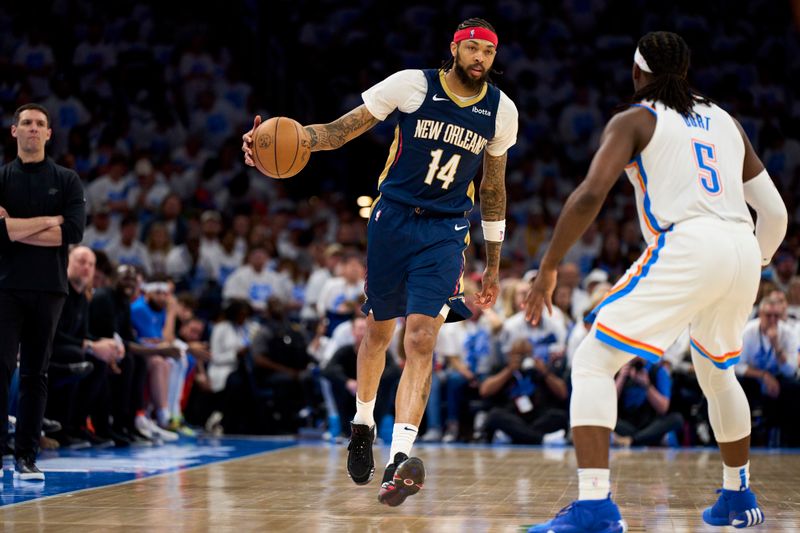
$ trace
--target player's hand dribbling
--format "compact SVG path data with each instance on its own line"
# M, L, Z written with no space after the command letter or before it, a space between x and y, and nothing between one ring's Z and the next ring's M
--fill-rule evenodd
M253 167L256 166L252 158L252 153L253 134L255 130L262 122L260 115L255 115L252 129L245 133L242 137L243 141L242 150L244 153L244 160L246 165Z
M554 269L540 269L536 277L531 283L531 288L526 298L525 307L525 316L527 321L534 325L538 324L541 318L543 308L545 305L552 316L552 297L556 287L557 277L557 271Z
M481 308L488 308L493 306L499 292L499 273L495 270L486 269L482 275L481 289L475 296L475 304Z

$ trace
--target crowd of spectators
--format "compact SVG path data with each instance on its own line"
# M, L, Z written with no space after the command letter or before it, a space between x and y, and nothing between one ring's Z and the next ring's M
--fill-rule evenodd
M97 266L90 282L72 284L76 294L87 294L85 332L75 318L64 326L73 348L54 360L48 416L60 421L59 442L67 446L169 440L199 424L211 432L294 432L303 427L346 433L355 390L354 356L364 332L358 308L363 293L366 227L355 198L373 195L394 127L391 118L335 154L315 154L302 174L290 180L271 180L242 164L240 137L255 116L289 115L304 123L329 121L359 104L361 91L398 69L437 67L447 56L449 36L458 22L473 15L491 20L501 36L495 82L515 101L520 112L520 135L507 164L508 237L503 249L503 297L495 308L443 329L436 351L435 371L423 440L503 440L528 444L567 437L570 357L587 330L582 317L643 250L631 187L621 179L598 220L567 255L556 294L557 312L534 329L519 314L519 304L565 199L584 174L605 121L630 92L630 64L636 39L647 30L670 29L683 34L693 51L690 81L738 117L779 188L792 216L785 244L763 276L763 290L747 330L738 373L752 403L755 444L800 445L792 416L800 401L797 372L800 325L799 237L800 121L800 50L789 2L752 1L647 3L642 0L539 3L505 0L486 10L476 4L449 2L443 11L421 3L387 5L373 0L346 2L234 2L222 12L198 4L191 14L168 2L105 3L52 1L51 10L37 11L37 25L22 24L32 6L14 6L0 14L0 110L7 126L16 106L33 100L49 108L53 132L48 155L78 172L85 185L89 218L84 240ZM657 365L635 360L619 373L620 421L614 436L617 445L712 443L705 406L691 368L688 336L683 336ZM393 391L403 363L402 344L395 342L388 355L376 414L391 418ZM476 207L465 276L475 281L482 270L482 239ZM0 148L6 161L16 154L10 135ZM90 344L92 368L74 366Z

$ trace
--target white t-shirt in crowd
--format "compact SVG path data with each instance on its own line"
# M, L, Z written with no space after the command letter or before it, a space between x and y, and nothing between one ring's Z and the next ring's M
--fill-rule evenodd
M292 295L292 284L285 276L265 268L257 273L250 264L245 264L234 271L226 281L223 288L223 299L238 298L248 300L253 308L259 310L265 309L267 299L273 295L285 302L290 302Z

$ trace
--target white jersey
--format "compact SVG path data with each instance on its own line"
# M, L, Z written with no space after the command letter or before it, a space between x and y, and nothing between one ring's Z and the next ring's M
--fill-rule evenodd
M657 121L652 138L642 152L624 169L635 190L640 224L645 240L650 243L674 224L697 217L711 217L734 222L744 222L753 227L753 221L744 198L742 175L745 150L743 138L732 117L724 110L713 104L695 104L692 115L686 117L658 102L644 102L640 105L656 115Z

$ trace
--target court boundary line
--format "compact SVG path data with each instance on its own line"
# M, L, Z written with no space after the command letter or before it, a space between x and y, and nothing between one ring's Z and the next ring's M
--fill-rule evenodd
M179 467L143 477L96 487L89 487L36 498L25 501L0 505L0 514L7 509L23 505L32 504L68 495L78 494L84 492L97 490L145 481L154 478L174 474L180 472L203 468L218 464L231 462L248 459L263 455L279 452L297 447L299 441L293 440L289 445L279 448L271 450L266 450L248 455L219 460L204 464L194 465L186 467ZM3 469L4 474L5 476L5 469Z

